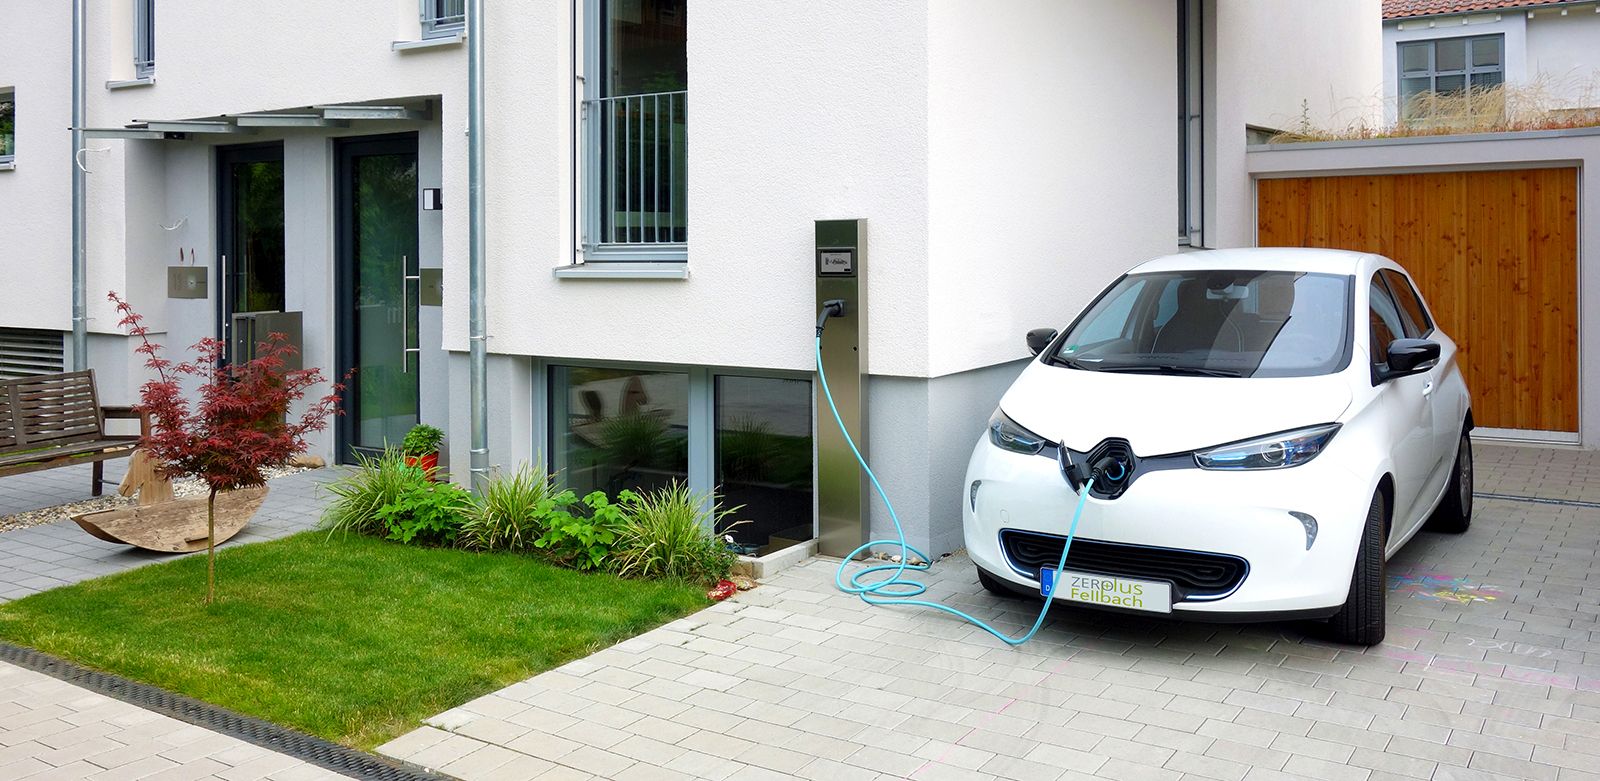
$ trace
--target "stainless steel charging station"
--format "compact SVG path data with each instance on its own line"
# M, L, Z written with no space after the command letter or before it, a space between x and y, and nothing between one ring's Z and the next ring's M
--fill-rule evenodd
M816 312L826 300L841 299L846 302L843 315L830 319L821 338L821 360L828 376L830 390L844 424L865 458L867 454L867 353L866 286L867 221L863 219L819 220L815 222ZM818 552L824 555L844 557L866 541L870 532L870 485L845 439L833 421L819 381L814 381L817 460Z

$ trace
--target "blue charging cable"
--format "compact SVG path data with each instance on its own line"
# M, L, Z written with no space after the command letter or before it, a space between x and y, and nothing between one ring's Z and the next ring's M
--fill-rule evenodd
M874 605L914 605L944 611L968 622L1010 645L1017 646L1029 641L1041 628L1053 600L1053 591L1059 580L1045 588L1044 601L1036 620L1028 631L1019 637L1008 636L981 620L955 608L932 601L912 599L926 591L926 584L905 577L907 571L927 571L931 565L931 558L908 544L901 522L888 496L845 426L829 389L821 355L821 320L816 341L816 360L820 385L834 419L860 466L883 501L894 524L898 539L871 540L852 551L841 563L835 575L836 586L843 592L855 594L866 603ZM867 567L856 572L845 582L845 570L858 555L877 545L897 545L901 551L900 562ZM1081 489L1056 571L1060 572L1064 567L1085 502L1093 483L1091 478ZM886 579L869 582L862 580L870 574L892 570L894 574ZM914 565L909 563L913 555L923 563Z

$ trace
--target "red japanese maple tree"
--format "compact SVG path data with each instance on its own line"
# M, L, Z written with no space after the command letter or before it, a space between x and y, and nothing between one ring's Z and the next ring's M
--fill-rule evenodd
M151 416L151 431L140 443L167 477L194 476L208 485L207 544L208 558L206 603L215 601L215 503L218 492L265 484L267 468L283 466L307 449L306 435L326 428L329 418L338 413L343 383L333 383L329 393L306 407L298 418L287 417L291 405L305 397L308 390L326 381L319 369L285 370L285 361L297 351L281 333L273 333L259 345L254 359L224 363L224 342L208 337L193 345L194 359L180 364L163 357L161 345L151 342L143 317L115 292L107 294L121 317L119 325L141 340L135 351L145 356L145 364L156 376L141 387L139 408ZM195 403L182 393L180 378L197 377L201 383Z

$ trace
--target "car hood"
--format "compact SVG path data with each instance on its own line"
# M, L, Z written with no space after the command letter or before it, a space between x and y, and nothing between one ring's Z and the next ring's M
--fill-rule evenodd
M1034 361L1003 396L1000 405L1003 412L1022 427L1077 451L1086 451L1107 438L1125 438L1136 455L1149 456L1185 452L1290 429L1338 420L1352 401L1350 389L1339 375L1295 378L1228 378L1097 372L1044 365Z

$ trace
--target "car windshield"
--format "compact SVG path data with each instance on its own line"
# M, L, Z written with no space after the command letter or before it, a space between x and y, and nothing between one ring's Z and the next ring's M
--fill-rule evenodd
M1329 374L1340 370L1349 363L1352 278L1346 275L1276 271L1187 270L1126 275L1107 290L1073 326L1046 361L1079 370L1228 377L1293 377Z

